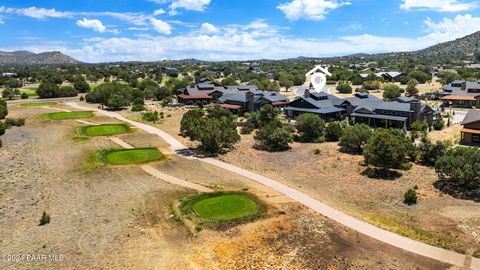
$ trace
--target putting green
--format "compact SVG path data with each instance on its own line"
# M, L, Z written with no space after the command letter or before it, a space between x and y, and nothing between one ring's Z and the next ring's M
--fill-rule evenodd
M192 211L199 217L205 220L215 222L221 222L239 220L256 215L263 211L263 205L255 198L251 195L245 193L235 192L221 192L217 193L209 193L194 197L184 203L184 209Z
M104 124L100 125L95 125L85 126L79 127L79 131L80 135L84 136L88 136L92 137L97 136L107 136L125 133L130 131L130 127L128 125L124 124Z
M90 118L94 116L93 112L91 111L76 111L72 112L61 112L49 113L43 114L43 118L49 120L64 120L73 119Z
M53 106L58 104L55 102L38 102L36 103L25 103L19 104L19 106L24 107L29 107L46 106Z
M165 157L158 149L154 148L137 148L135 149L109 150L100 151L98 156L101 162L108 164L114 165L135 164L146 163L165 159Z

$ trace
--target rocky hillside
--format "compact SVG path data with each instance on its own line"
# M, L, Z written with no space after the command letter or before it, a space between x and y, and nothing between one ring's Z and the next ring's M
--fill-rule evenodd
M453 59L462 59L468 57L473 57L480 52L480 31L459 39L435 45L425 49L411 53L421 57L439 57Z
M56 51L52 52L45 52L36 54L31 52L26 51L4 52L0 51L0 65L49 65L72 64L77 64L81 63L81 62L69 56L65 55L60 52Z

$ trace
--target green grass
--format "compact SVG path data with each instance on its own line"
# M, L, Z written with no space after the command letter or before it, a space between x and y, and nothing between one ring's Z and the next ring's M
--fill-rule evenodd
M108 150L100 151L96 153L96 161L101 164L110 165L140 164L145 163L156 161L164 160L166 157L156 148L136 148L134 149Z
M38 103L33 102L31 103L25 103L19 104L19 106L24 107L29 107L46 106L53 106L59 104L55 102L36 102Z
M37 89L35 88L24 88L20 89L21 93L25 93L30 97L34 97L38 96L36 92Z
M183 214L193 214L204 223L218 224L219 223L236 223L251 220L262 214L265 210L264 206L255 196L241 192L216 192L214 193L208 193L188 198L182 202L181 209Z
M43 114L43 118L46 120L64 120L75 119L90 118L94 116L93 112L91 111L76 111L72 112L61 112L49 113Z
M119 134L126 133L131 131L130 127L126 124L122 123L118 124L109 124L95 125L83 126L79 127L77 131L79 135L79 136L84 137L107 136L109 136Z

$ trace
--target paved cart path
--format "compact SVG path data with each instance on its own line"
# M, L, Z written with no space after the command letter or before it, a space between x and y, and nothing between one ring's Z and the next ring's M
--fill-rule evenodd
M190 159L197 159L201 161L243 176L273 189L323 215L353 230L380 241L410 252L459 267L463 267L467 269L480 270L480 259L475 258L451 251L436 247L395 234L348 215L321 202L298 190L274 180L230 164L211 158L200 158L188 155L187 147L171 135L155 127L134 121L128 119L115 112L105 111L98 109L94 109L94 111L105 115L128 123L149 133L158 135L170 145L172 150ZM81 106L74 102L68 102L67 105L77 109L88 110L92 110L91 108Z

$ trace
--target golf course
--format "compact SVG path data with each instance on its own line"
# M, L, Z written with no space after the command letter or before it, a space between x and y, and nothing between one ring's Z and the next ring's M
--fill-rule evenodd
M118 123L120 124L109 124L93 125L83 126L79 127L77 131L80 136L90 137L103 136L108 136L120 134L129 132L132 130L131 129L128 125L123 123Z
M75 119L90 118L94 116L93 112L91 111L76 111L72 112L64 112L46 113L42 115L43 119L48 120L66 120Z
M264 211L264 206L252 195L240 192L217 192L213 193L208 193L189 198L183 202L181 207L183 212L186 214L193 213L197 217L204 221L215 223L224 222L237 221L257 216Z

